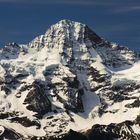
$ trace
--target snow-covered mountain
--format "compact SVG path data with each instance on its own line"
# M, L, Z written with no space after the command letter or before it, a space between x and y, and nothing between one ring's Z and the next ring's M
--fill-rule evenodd
M115 139L124 140L140 140L140 70L140 64L139 57L135 52L114 43L111 43L100 37L87 26L80 23L68 20L63 20L50 27L46 33L36 38L28 44L22 45L15 43L10 43L0 50L0 132L0 139L16 140L21 139L33 140L62 139L62 137L67 140L71 139L88 140L111 140Z

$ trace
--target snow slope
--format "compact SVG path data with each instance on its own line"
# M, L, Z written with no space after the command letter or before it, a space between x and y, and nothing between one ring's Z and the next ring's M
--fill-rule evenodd
M134 121L139 115L139 87L140 89L139 78L140 74L139 70L140 64L139 59L135 53L127 48L109 42L101 38L85 25L77 22L67 20L63 20L50 27L46 33L36 38L28 44L24 45L19 45L15 43L11 43L4 47L0 52L0 113L0 137L6 138L3 132L6 131L11 131L13 137L17 134L15 138L29 139L36 138L44 139L53 136L59 136L67 133L71 129L84 132L91 128L94 124L107 125L113 123L118 124L127 120ZM139 134L138 125L134 124L132 128L135 132Z

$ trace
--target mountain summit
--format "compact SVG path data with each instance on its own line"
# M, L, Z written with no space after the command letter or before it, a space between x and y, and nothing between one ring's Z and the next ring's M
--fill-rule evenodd
M43 140L48 139L67 139L69 138L90 140L95 139L100 140L104 139L111 140L116 138L123 139L131 139L135 140L140 139L139 124L139 111L140 103L139 98L140 84L139 73L140 64L138 55L129 49L108 41L100 37L86 25L81 23L68 20L62 20L51 26L45 34L37 37L28 44L23 45L15 43L10 43L0 50L0 116L0 138L11 139L13 140L24 139L32 140L37 139Z
M62 43L78 42L83 43L88 38L90 38L93 42L98 43L101 41L101 38L92 31L85 25L80 23L68 20L61 20L56 24L50 27L50 28L45 34L45 35L38 37L34 40L31 42L31 46L35 46L38 47L43 45L47 45L48 47L48 43L50 46L50 42L54 42L59 43L61 39ZM50 38L50 40L47 39Z

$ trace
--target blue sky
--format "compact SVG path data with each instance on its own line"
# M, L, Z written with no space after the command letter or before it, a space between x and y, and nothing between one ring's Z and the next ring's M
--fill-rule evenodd
M139 48L140 40L140 0L0 0L0 45L1 47L10 42L27 43L37 36L44 33L48 29L50 25L54 24L62 19L68 19L81 22L86 24L96 32L97 34L110 41L116 42L125 46L127 46L140 52L140 46Z

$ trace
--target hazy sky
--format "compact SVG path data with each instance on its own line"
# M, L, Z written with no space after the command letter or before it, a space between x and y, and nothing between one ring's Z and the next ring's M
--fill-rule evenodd
M110 41L116 42L134 49L140 52L140 45L139 47L140 41L140 0L0 0L0 46L3 46L9 42L26 43L30 41L35 37L44 33L48 29L50 25L54 24L62 19L68 19L81 22L86 24L94 30L97 34Z

